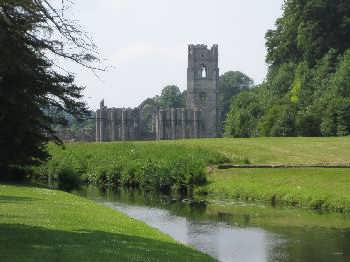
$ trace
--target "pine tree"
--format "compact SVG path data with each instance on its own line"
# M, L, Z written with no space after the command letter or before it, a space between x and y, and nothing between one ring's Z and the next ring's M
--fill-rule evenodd
M83 33L72 23L64 18L63 13L66 7L63 0L62 5L62 10L58 10L51 6L48 0L1 0L0 5L0 168L1 172L7 171L11 168L37 164L48 159L49 155L46 150L46 145L51 139L60 144L62 142L56 137L52 128L52 124L65 124L65 119L54 113L51 109L61 110L79 117L83 116L87 112L86 105L81 101L83 88L74 84L74 76L68 73L64 73L55 65L53 57L62 57L70 60L92 69L98 69L90 64L97 60L92 43L87 41ZM55 38L51 36L59 36Z

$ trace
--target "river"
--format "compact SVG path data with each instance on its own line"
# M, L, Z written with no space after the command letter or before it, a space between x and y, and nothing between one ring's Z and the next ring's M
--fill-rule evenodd
M324 213L308 210L283 207L274 207L261 203L251 203L220 199L200 199L192 200L175 198L133 190L120 189L114 191L110 190L104 191L94 187L90 186L78 192L81 195L109 206L164 232L180 242L191 246L223 262L324 262L341 262L350 261L350 216L336 213Z

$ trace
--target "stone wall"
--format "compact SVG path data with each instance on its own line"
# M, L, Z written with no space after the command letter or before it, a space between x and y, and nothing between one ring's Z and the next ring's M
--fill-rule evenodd
M207 138L213 138L218 136L218 111L217 98L219 74L218 61L218 45L213 45L210 49L205 45L189 45L188 50L187 91L186 108L177 108L161 109L153 115L153 125L154 138L159 140L166 139ZM135 109L107 108L102 100L100 107L96 114L96 141L136 140L141 140L141 127L140 114L139 110Z
M197 138L201 137L203 132L202 127L201 113L199 110L195 110L180 108L177 109L173 108L168 109L162 109L158 111L155 117L155 123L156 139L161 140L172 140L176 139Z
M113 108L107 108L102 100L99 111L98 109L96 113L96 141L100 142L105 141L113 141L140 140L140 113L137 109Z
M157 112L155 117L156 129L155 127L157 140L166 139L204 138L213 138L218 136L218 111L217 98L219 74L218 61L218 46L214 45L210 49L205 45L189 45L188 50L187 88L186 108L176 109L162 109Z
M219 76L218 59L218 45L213 45L210 49L205 45L189 45L188 50L187 88L186 108L191 109L197 109L201 110L203 116L202 120L203 128L203 137L217 137L218 115L217 97Z

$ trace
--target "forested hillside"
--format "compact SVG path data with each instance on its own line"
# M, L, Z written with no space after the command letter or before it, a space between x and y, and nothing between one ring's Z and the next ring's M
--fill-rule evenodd
M269 66L265 82L253 89L243 92L233 100L230 111L226 120L225 131L227 135L237 137L270 136L340 136L350 135L350 1L346 0L286 0L283 7L283 16L276 21L276 28L267 32L266 37L267 55L266 60Z

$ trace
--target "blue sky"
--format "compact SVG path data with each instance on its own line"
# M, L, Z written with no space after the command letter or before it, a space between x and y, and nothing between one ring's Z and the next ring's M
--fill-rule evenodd
M162 88L169 84L178 85L182 90L186 89L187 45L203 43L208 45L219 44L219 64L221 73L231 70L239 70L249 75L257 83L262 82L266 74L265 56L266 52L264 35L268 29L274 28L275 20L282 15L282 0L147 0L76 0L71 12L74 16L95 41L103 58L107 59L107 63L115 67L105 73L99 73L100 80L89 71L70 64L65 66L76 74L78 83L86 86L86 100L92 109L96 108L103 97L107 105L117 107L135 107L146 98L159 94Z

